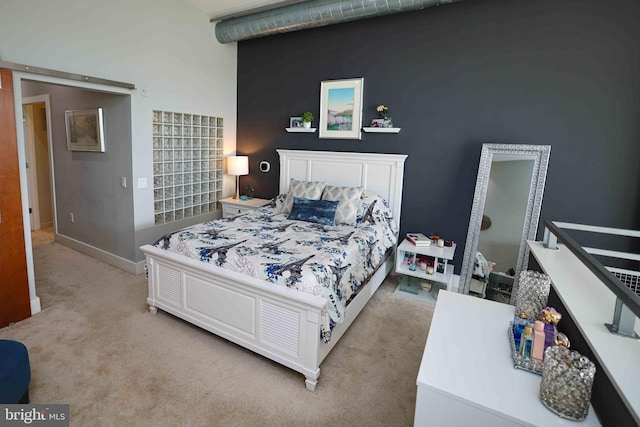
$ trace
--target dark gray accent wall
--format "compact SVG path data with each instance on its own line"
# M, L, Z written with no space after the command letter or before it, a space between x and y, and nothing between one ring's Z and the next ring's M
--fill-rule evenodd
M28 81L23 81L22 92L24 97L46 94L50 95L56 203L58 233L131 261L135 260L135 247L132 169L131 124L131 105L129 96L106 93L73 87ZM105 153L68 151L66 146L65 111L103 107L105 147ZM127 177L127 188L121 187L121 177ZM74 223L69 220L69 213L74 213Z
M252 184L258 197L272 197L277 193L279 167L275 148L398 153L407 154L401 225L401 232L418 231L438 234L459 244L455 259L457 274L462 260L482 143L550 144L552 148L541 219L640 229L640 124L640 3L633 0L620 0L611 3L594 0L537 1L513 0L468 0L436 8L240 42L238 58L238 117L237 152L250 156L251 174L241 178L241 186ZM364 77L364 123L375 117L375 105L387 104L395 125L402 128L400 135L364 134L361 141L319 139L317 134L285 133L289 118L310 110L319 118L319 96L321 80ZM265 175L258 170L260 160L270 160L273 169Z

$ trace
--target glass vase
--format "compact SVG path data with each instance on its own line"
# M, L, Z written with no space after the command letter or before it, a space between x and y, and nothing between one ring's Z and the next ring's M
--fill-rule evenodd
M585 420L588 414L592 388L596 369L594 364L586 357L577 352L561 346L552 346L547 348L545 352L539 396L542 403L550 410L561 417L575 421Z

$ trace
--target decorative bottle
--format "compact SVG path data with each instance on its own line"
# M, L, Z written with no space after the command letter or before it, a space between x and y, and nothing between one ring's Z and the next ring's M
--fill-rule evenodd
M545 341L545 345L544 347L546 350L546 348L555 344L555 325L550 323L545 323L544 326Z
M518 352L520 348L520 343L522 334L524 331L525 326L529 325L529 321L527 317L526 313L523 312L514 318L513 326L513 330L514 340L516 348L516 352Z
M409 259L409 270L412 271L416 271L416 256L412 254Z
M531 357L531 353L533 341L533 335L531 326L527 325L524 329L524 332L522 333L519 351L519 355L525 359L529 359Z
M544 329L545 323L539 320L534 321L533 331L534 335L531 353L531 358L540 361L542 361L544 357L545 343L545 333Z
M555 345L556 326L561 319L562 315L559 313L552 307L547 306L542 310L541 315L541 319L545 323L544 327L545 339L545 349L550 346Z

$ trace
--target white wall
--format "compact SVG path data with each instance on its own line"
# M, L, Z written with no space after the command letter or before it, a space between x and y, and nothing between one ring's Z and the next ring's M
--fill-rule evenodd
M131 91L132 125L132 180L135 184L138 177L147 177L152 184L152 109L158 109L223 117L225 121L225 154L235 152L236 124L237 43L221 45L215 40L214 27L206 15L177 0L55 0L1 0L0 5L0 60L135 84L137 90ZM134 188L134 219L136 231L153 226L153 188L144 189ZM225 193L231 194L233 182L226 182ZM60 83L60 79L45 78L44 81ZM83 87L96 86L73 83Z
M20 72L14 73L14 88L18 104L22 97L20 85L21 78L131 94L132 160L131 183L136 183L138 178L147 177L150 184L147 189L133 189L134 211L134 226L136 231L153 228L152 147L152 110L157 109L223 117L225 121L225 154L235 153L236 143L237 43L221 45L216 41L213 26L206 15L177 0L0 0L0 60L134 84L137 89L132 91ZM32 314L41 310L36 294L28 214L25 218L25 239ZM22 166L25 161L24 141L21 123L17 123L19 160ZM24 211L27 207L26 169L20 169ZM233 180L225 182L225 196L233 192ZM17 105L17 117L21 117L21 107Z

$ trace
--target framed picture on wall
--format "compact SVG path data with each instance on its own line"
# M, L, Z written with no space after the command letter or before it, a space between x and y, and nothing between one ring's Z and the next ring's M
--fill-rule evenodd
M302 117L290 117L290 123L289 127L294 128L299 128L303 127Z
M361 139L363 92L364 78L357 78L353 79L321 81L319 138L324 138L347 139Z
M70 110L65 111L65 116L67 140L67 148L71 151L80 151L105 152L103 113L102 108L94 108L96 109Z

